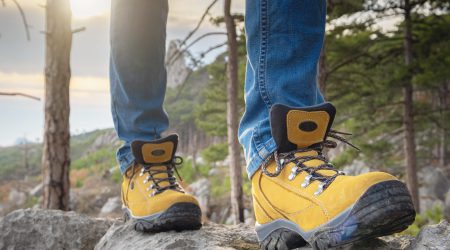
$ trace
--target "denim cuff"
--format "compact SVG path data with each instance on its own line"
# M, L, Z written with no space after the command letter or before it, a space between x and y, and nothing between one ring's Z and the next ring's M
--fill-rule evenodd
M121 157L117 159L121 173L123 174L121 175L125 174L125 173L129 166L131 166L135 159L131 152L126 154L125 154L121 156Z
M251 181L251 179L254 174L261 166L265 159L269 157L270 155L276 151L277 147L277 146L275 142L272 137L269 141L267 141L259 151L253 154L247 162L247 168L246 166L248 177Z

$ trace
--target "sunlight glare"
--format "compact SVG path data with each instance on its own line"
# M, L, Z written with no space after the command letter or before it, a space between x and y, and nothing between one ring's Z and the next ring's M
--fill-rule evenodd
M104 14L109 11L110 7L110 0L70 0L71 2L72 13L73 17L79 19L83 19L95 16L99 16Z

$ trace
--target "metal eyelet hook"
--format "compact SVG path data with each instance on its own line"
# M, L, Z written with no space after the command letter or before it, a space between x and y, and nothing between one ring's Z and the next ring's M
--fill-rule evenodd
M318 190L313 194L316 196L320 195L323 191L324 189L325 183L320 183L318 187Z
M310 180L312 177L312 175L307 175L304 180L304 181L301 185L302 188L307 188L305 187L309 186L310 182Z
M289 174L288 180L292 181L296 176L297 175L298 167L296 166L294 166L291 171L290 176Z

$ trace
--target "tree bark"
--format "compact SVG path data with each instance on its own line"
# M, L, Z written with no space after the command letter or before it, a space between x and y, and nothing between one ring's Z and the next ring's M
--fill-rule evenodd
M404 102L403 115L404 143L405 165L406 169L407 185L411 194L414 205L417 212L420 212L416 164L416 154L415 133L414 122L413 99L413 87L411 81L411 73L409 73L403 91ZM405 0L404 5L404 50L405 64L408 68L408 72L413 59L412 38L412 29L411 10L412 8L409 0Z
M244 222L243 190L242 187L242 173L240 157L240 146L237 138L238 130L238 108L237 104L238 88L238 63L236 26L233 18L230 12L231 0L224 0L224 18L226 25L227 32L228 58L228 65L227 69L228 79L227 94L228 92L227 105L227 126L228 142L230 161L231 194L232 215L234 215L234 223Z
M445 169L448 163L447 154L448 148L447 143L448 145L448 131L446 111L447 111L449 107L448 102L448 82L444 82L446 83L443 83L439 90L439 105L441 122L440 123L440 135L439 158L439 163L441 167L441 168Z
M44 142L42 162L44 191L43 194L43 207L47 209L52 209L69 210L69 192L70 184L69 179L70 157L70 143L69 120L70 109L69 98L69 86L71 74L70 67L70 54L72 41L70 0L47 0L46 9L46 37L45 82L45 109Z

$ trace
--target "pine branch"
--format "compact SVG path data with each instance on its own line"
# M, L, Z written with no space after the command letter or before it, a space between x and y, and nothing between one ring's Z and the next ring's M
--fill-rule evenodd
M170 65L174 63L180 56L187 52L188 52L189 48L196 44L198 42L205 38L210 36L221 35L227 35L227 33L223 32L210 32L205 34L204 34L196 39L181 50L178 51L172 55L171 56L169 59L167 64ZM180 46L181 48L181 45Z
M199 21L196 26L193 30L189 32L185 39L181 42L180 46L181 46L185 45L187 41L191 38L200 27L206 17L209 13L209 12L214 5L219 1L217 0L213 0L209 6L207 7Z

